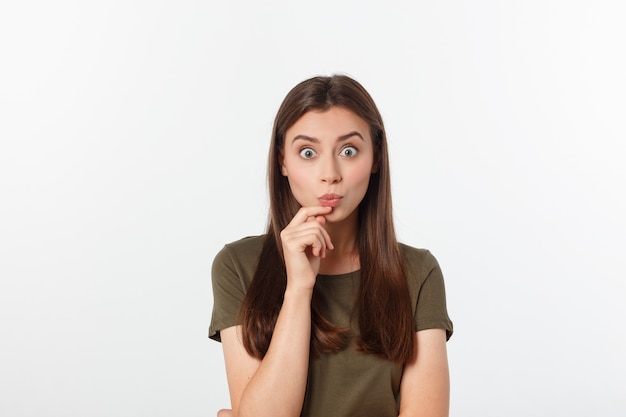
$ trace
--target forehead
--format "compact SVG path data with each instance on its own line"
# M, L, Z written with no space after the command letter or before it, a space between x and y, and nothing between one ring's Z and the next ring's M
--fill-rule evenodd
M310 111L301 116L286 132L286 140L298 135L304 135L321 139L333 139L354 131L360 133L365 139L370 137L370 128L367 122L355 113L345 108L335 106L327 110L321 111L316 110Z

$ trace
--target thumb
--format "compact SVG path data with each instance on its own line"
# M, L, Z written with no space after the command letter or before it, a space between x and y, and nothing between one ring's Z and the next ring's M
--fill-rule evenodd
M316 216L315 220L323 226L324 226L326 222L326 218L323 216Z

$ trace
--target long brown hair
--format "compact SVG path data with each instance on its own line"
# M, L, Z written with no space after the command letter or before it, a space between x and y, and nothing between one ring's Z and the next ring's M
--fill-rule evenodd
M270 216L267 233L254 277L247 291L241 310L244 346L251 355L261 359L266 354L283 300L287 281L280 234L300 208L290 189L288 181L281 173L279 165L279 153L283 146L286 132L301 116L312 110L323 111L335 106L343 107L353 112L368 123L374 147L375 172L371 176L367 192L358 209L358 226L357 243L361 268L361 279L354 307L360 333L356 341L358 348L362 351L382 356L397 363L407 362L413 353L414 331L410 298L402 258L393 225L388 155L385 130L381 116L371 96L358 82L344 75L334 75L330 77L315 77L299 83L287 95L281 105L275 118L269 155L268 174L270 201ZM311 304L312 324L311 344L314 353L325 353L338 351L346 345L350 338L349 330L333 325L320 314L318 293L314 290Z

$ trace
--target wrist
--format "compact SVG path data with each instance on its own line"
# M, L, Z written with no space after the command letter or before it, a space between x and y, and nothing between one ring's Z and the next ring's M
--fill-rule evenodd
M300 285L291 285L288 283L285 291L283 304L284 303L292 300L299 303L306 301L309 302L311 301L313 291L313 287L306 286Z

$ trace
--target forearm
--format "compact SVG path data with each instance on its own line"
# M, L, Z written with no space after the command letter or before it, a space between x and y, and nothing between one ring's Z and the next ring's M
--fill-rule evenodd
M284 301L279 314L268 351L261 363L242 394L238 415L242 417L252 416L257 417L269 416L276 417L284 416L293 417L300 415L303 403L307 380L310 344L311 324L310 304L312 291L300 289L292 290L288 289L285 294Z

